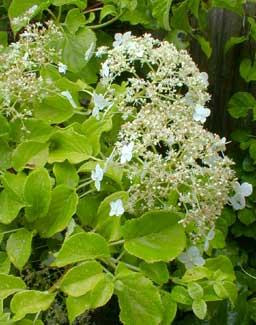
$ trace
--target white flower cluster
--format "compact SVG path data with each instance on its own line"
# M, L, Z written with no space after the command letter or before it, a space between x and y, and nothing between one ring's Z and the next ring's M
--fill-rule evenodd
M61 58L61 52L53 46L57 41L63 40L63 35L58 27L52 21L48 21L44 26L40 23L32 24L27 26L23 33L19 35L19 40L0 52L0 72L1 76L0 81L0 104L4 113L13 118L22 117L26 116L26 111L31 103L37 98L39 101L50 93L54 92L54 83L50 80L44 80L39 73L40 69L48 64L58 64ZM58 67L60 72L64 73L65 66L59 64Z
M129 180L128 190L130 194L127 210L131 213L141 213L151 209L177 209L185 213L185 218L181 221L185 226L189 225L194 232L193 236L197 238L206 234L214 225L217 218L221 213L223 206L229 201L229 197L235 177L231 166L233 162L224 155L226 139L210 132L203 128L203 124L211 112L205 106L210 97L207 92L208 80L207 74L199 71L197 67L185 50L178 51L171 43L157 41L147 34L142 37L135 37L128 32L123 35L116 34L113 49L99 48L98 55L108 54L102 66L101 73L101 83L106 86L105 100L113 105L123 117L124 122L119 133L119 140L116 144L117 149L114 159L119 161L122 165ZM124 81L121 87L116 86L120 81Z

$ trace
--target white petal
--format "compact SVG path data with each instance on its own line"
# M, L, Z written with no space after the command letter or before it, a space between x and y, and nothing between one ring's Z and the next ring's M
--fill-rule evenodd
M124 211L123 203L121 199L118 199L115 201L110 202L110 205L111 209L109 215L110 216L120 216L124 213L125 209Z
M241 184L240 189L240 193L244 196L246 197L251 195L253 191L253 189L252 185L246 182L245 182Z
M244 208L245 208L245 204L246 204L244 196L243 196L239 194L235 194L234 196L229 198L229 202L232 206L234 210L240 210Z

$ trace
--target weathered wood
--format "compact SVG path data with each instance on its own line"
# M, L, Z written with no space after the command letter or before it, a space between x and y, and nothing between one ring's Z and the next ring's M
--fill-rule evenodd
M212 111L211 118L210 116L207 127L223 136L230 136L231 131L241 122L235 120L230 117L226 109L229 100L233 93L237 91L248 91L250 86L241 79L239 72L239 65L243 57L250 57L250 49L248 43L235 46L225 55L224 48L227 40L231 37L244 35L245 31L244 18L232 12L219 8L215 8L210 11L208 15L207 37L210 41L213 50L211 58L208 60L196 43L192 43L191 52L193 58L198 65L201 71L208 71L210 84L209 91L213 96L209 105ZM256 5L250 5L245 9L252 15L256 13Z

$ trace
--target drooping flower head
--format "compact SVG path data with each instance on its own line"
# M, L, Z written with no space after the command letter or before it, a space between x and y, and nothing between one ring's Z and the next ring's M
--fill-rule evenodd
M148 34L141 37L136 37L127 32L123 35L116 34L112 49L99 48L98 55L106 54L106 60L102 63L101 76L101 82L106 91L104 98L115 107L115 113L119 113L124 118L115 146L116 150L113 159L122 166L127 179L126 184L129 197L126 209L129 213L138 215L152 209L177 209L184 213L184 218L181 222L186 228L189 224L194 230L191 236L197 238L204 236L213 228L216 220L221 213L223 207L228 201L234 179L234 173L231 167L232 161L224 155L226 140L206 130L203 125L210 113L207 104L211 96L207 93L208 81L208 74L200 71L185 50L177 50L175 46L165 41L161 42ZM104 106L102 111L107 110Z

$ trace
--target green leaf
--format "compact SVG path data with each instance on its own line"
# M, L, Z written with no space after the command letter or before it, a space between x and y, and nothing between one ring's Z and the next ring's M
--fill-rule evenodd
M33 171L27 178L24 189L24 199L28 205L25 209L25 218L30 222L36 221L34 220L44 217L47 213L49 208L51 197L51 180L46 169L41 168Z
M43 98L41 102L35 102L34 107L34 113L35 117L46 122L51 123L61 123L65 121L71 117L75 112L73 107L70 103L67 98L64 97L59 95L55 95L44 98Z
M210 44L209 41L207 41L204 37L197 35L195 37L197 40L203 52L204 52L207 57L207 58L211 58L210 57L212 53L212 49Z
M212 7L224 8L234 12L240 15L243 15L243 5L244 1L242 0L213 0L212 3Z
M87 6L87 0L53 0L53 5L58 6L62 6L68 4L73 4L80 8L82 10L86 8Z
M174 212L156 211L146 213L141 217L127 221L122 228L125 241L124 247L129 253L145 260L145 261L150 263L160 261L169 262L179 255L183 250L185 248L186 240L184 229L178 222L181 216L180 214Z
M90 29L86 27L82 29L75 35L67 33L64 34L65 38L63 52L63 61L68 67L70 71L77 73L85 67L87 63L86 57L86 53L92 46L95 47L96 39L94 32Z
M221 273L225 275L225 279L229 281L233 281L235 280L235 276L232 263L231 262L229 258L223 255L219 255L218 257L206 259L206 262L204 266L213 272L219 271Z
M77 297L81 296L94 289L97 284L102 280L105 275L102 272L103 268L102 268L101 264L95 261L89 261L72 268L68 271L63 278L60 284L60 289L70 296Z
M0 139L0 168L2 169L6 169L10 168L12 163L11 160L12 150L7 141Z
M256 109L256 101L253 95L249 93L245 92L238 92L233 95L230 100L228 104L228 110L231 116L235 118L246 117L249 109Z
M161 299L163 307L163 319L160 325L170 325L173 321L176 315L177 309L177 303L172 299L171 294L165 291L161 290L160 292L161 296Z
M187 270L186 271L183 277L182 276L182 281L187 283L196 281L205 278L209 278L207 277L211 274L210 273L206 267L200 266L196 266L192 268Z
M61 184L54 188L52 195L50 204L48 212L45 217L38 220L37 221L35 226L43 237L52 237L54 234L63 230L67 227L73 215L75 214L78 201L78 197L75 190L67 185Z
M197 299L199 300L194 300L192 304L192 309L195 315L200 319L204 319L206 317L207 311L207 305L203 299Z
M226 245L225 241L225 237L224 233L220 230L219 229L215 229L215 234L214 238L210 241L210 244L212 248L220 249L225 247Z
M88 310L94 309L105 305L109 300L113 294L114 286L113 281L111 276L107 274L101 279L93 289L86 294L82 296L78 297L73 297L69 296L66 301L68 317L71 324L75 318L81 314Z
M254 81L256 80L256 63L252 63L250 59L245 59L241 62L240 67L240 74L243 79L247 82Z
M158 262L149 264L143 261L138 265L143 273L149 278L156 283L160 285L164 284L165 283L169 280L169 274L168 269L166 263L162 262Z
M239 37L232 37L226 42L224 51L225 55L234 45L240 44L248 40L248 37L246 36L243 36Z
M27 287L25 283L21 278L10 275L2 274L0 274L0 299L4 299L10 295Z
M14 197L16 197L17 200L23 201L24 191L25 184L26 182L27 176L24 172L20 172L16 174L7 171L4 175L2 179L4 186L6 189L13 193Z
M10 261L7 254L4 252L0 251L0 273L4 273L8 274L10 270ZM0 313L1 315L1 311Z
M157 21L160 27L164 29L169 31L171 29L170 26L170 10L172 2L172 0L152 0L150 1L152 8L152 15Z
M103 200L100 205L97 212L97 232L98 232L104 237L108 240L111 241L119 239L121 236L120 220L120 216L109 216L111 207L110 204L112 201L116 201L116 200L121 198L124 208L128 200L128 193L123 191L119 191L121 192L116 192L110 195Z
M10 130L10 126L7 120L4 116L0 115L0 137L8 137Z
M55 129L47 123L43 121L32 118L30 118L23 121L25 127L27 131L26 134L26 139L41 142L47 142L52 135L52 134L56 132L56 129Z
M4 224L8 224L12 222L17 216L19 212L24 206L25 204L19 200L18 200L17 196L13 194L10 190L4 189L0 194L0 207L1 205L0 214L0 222Z
M10 19L11 23L12 29L15 32L19 31L20 29L28 24L30 19L39 13L42 8L47 8L50 3L50 1L44 0L28 0L24 1L16 0L12 0L10 4L10 6L8 10L8 15Z
M103 237L98 234L92 233L79 233L70 237L64 241L63 245L57 255L56 260L51 264L54 266L61 267L70 264L89 259L97 258L102 257L109 257L109 249L107 243Z
M78 205L77 210L77 214L82 224L82 225L86 225L92 227L93 229L96 225L97 221L95 217L97 214L97 210L100 203L103 200L104 196L102 193L92 193L91 195L89 194L80 199Z
M201 285L195 282L193 282L188 284L188 292L191 298L195 300L201 299L203 297L204 293L204 291Z
M6 247L6 251L11 262L21 271L28 260L31 254L31 246L33 235L33 233L23 228L11 234L7 241Z
M192 299L191 299L189 294L187 290L182 286L176 286L172 289L171 294L171 296L173 300L177 302L182 304L191 305L192 303Z
M64 23L68 30L71 34L75 34L78 31L80 27L84 26L86 22L85 17L80 11L78 8L74 8L74 9L69 10L68 14L67 14L65 19L65 23Z
M238 211L238 219L243 223L246 225L249 225L256 221L256 215L253 209L244 208L244 209Z
M63 130L56 132L51 138L50 150L48 162L50 163L57 162L62 162L68 160L71 164L75 164L83 161L89 159L92 153L92 149L91 145L88 141L87 137L83 135L78 133L72 128L68 128Z
M114 181L121 186L122 186L123 168L122 168L117 164L113 162L110 161L107 165L107 168L105 169L104 176L106 176ZM105 166L105 161L100 161L96 160L98 161L91 161L87 162L80 166L78 172L90 172L90 174L93 169L94 171L96 166L98 163L103 170Z
M120 321L126 325L134 325L149 324L156 325L160 323L162 319L162 312L163 312L160 294L157 288L153 286L152 282L140 273L136 273L128 270L123 270L117 274L115 284L115 291L117 295L121 311L120 314Z
M75 166L71 164L67 161L65 161L61 163L55 163L53 169L54 174L56 178L56 185L65 184L71 187L75 187L78 185L79 181L79 177L76 170Z
M114 6L110 4L106 4L108 5L104 5L100 12L100 22L102 22L103 21L105 17L110 16L117 16L118 12L117 14L117 8Z
M8 45L8 33L5 31L0 31L0 45L5 46L3 47L7 47Z
M25 290L23 291L15 294L12 299L10 304L11 310L15 314L14 318L18 320L19 319L23 318L26 314L36 313L47 310L53 301L56 295L55 293L51 293L33 290Z
M48 157L48 144L35 141L25 141L17 146L13 153L13 168L18 171L21 171L23 168L28 167L34 167L32 168L44 166L47 161Z
M189 3L188 0L187 0L183 2L177 7L172 9L173 13L171 20L171 24L174 29L181 30L190 33L191 31L191 27L190 25L188 16L189 12L189 6L188 8Z
M106 132L110 131L112 128L112 119L110 118L103 118L99 120L98 120L93 116L92 116L83 122L83 133L87 136L88 140L92 145L93 149L93 155L97 156L99 154L101 146L100 145L100 140L103 133Z
M254 161L255 163L256 159L256 141L254 140L252 140L250 144L249 151L250 156Z

